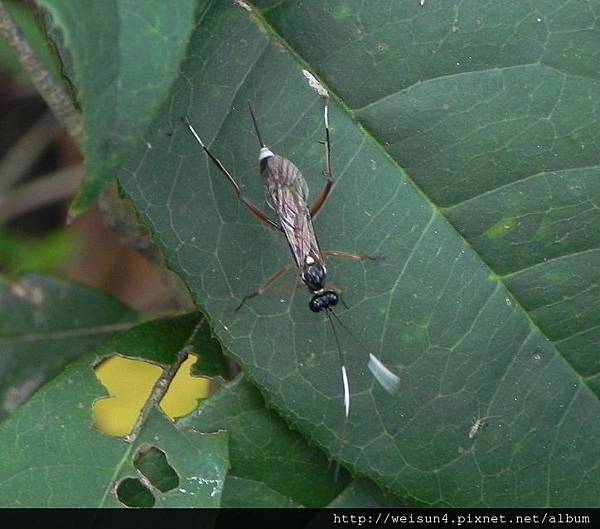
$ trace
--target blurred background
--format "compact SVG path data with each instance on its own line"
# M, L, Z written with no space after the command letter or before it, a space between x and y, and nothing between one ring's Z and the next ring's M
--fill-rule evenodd
M8 44L6 35L0 35L0 271L5 278L14 279L27 272L44 273L75 281L108 292L150 318L191 308L187 294L165 270L146 233L134 227L125 205L119 202L116 186L108 190L97 205L71 222L68 217L69 205L84 175L83 159L77 146L48 109ZM115 398L100 401L96 407L98 425L117 436L127 434L160 372L160 368L146 363L116 358L102 364L97 371L99 378ZM34 4L25 0L3 0L2 5L53 77L63 84L59 63L51 45L47 40ZM194 360L188 358L162 405L172 417L186 414L196 407L198 399L206 394L206 380L189 377L189 366Z

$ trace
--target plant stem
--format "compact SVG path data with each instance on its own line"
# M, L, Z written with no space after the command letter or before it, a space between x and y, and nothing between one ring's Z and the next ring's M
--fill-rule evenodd
M64 88L51 74L39 58L11 17L4 3L0 0L0 33L6 41L24 69L28 74L32 82L60 123L64 125L66 129L78 144L82 145L83 133L83 122L80 114L75 108L69 96Z
M24 177L38 158L54 140L60 130L54 117L51 112L46 111L23 135L14 146L11 147L0 162L0 192L10 189L13 185Z
M203 317L201 317L192 332L184 347L177 352L175 361L163 370L163 372L153 387L150 395L143 407L141 411L138 419L131 433L127 438L128 442L133 442L138 436L145 423L148 416L152 409L159 405L159 404L167 392L176 374L189 355L194 338L196 334L202 326Z
M80 165L74 165L37 178L11 191L4 199L0 195L0 224L18 216L50 203L71 197L74 195L84 175L85 169Z

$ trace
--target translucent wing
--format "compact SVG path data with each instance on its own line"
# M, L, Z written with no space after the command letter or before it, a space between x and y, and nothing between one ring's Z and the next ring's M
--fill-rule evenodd
M307 206L308 192L308 187L304 178L298 168L291 161L277 155L265 159L263 163L262 174L265 180L268 204L277 214L282 229L285 235L297 266L301 270L307 256L311 256L316 262L323 262L321 252L315 234L309 210Z

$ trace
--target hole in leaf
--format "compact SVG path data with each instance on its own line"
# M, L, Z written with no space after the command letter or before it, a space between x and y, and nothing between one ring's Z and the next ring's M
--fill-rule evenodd
M130 434L134 427L143 406L147 400L154 385L162 373L162 369L152 363L122 357L117 355L103 361L95 368L96 376L107 389L111 397L97 400L94 405L95 425L100 431L113 436L124 437ZM198 407L198 399L205 397L208 391L208 381L190 376L190 367L197 360L195 356L190 355L179 370L160 406L170 418L174 419L188 414Z
M176 472L170 465L167 460L165 453L161 450L153 446L142 446L134 458L134 465L150 482L156 488L162 492L166 492L175 488L179 485L179 477Z
M103 432L114 436L123 437L130 434L139 416L141 409L148 398L153 387L160 376L162 371L160 367L146 362L128 359L118 356L113 356L100 364L96 369L96 376L107 389L111 396L96 401L94 405L96 427Z
M197 362L198 357L190 354L178 371L171 384L168 391L160 404L161 409L173 420L191 414L198 406L199 400L207 397L209 392L209 386L210 382L208 379L192 376L191 369L193 365Z
M142 508L148 508L153 507L155 503L155 499L151 492L136 478L126 478L119 483L116 491L118 499L125 505L129 507Z

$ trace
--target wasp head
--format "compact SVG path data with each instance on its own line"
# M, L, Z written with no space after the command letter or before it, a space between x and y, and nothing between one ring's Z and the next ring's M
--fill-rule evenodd
M339 299L338 294L334 291L324 291L314 295L311 299L309 303L309 307L311 311L316 312L320 312L328 309L334 306L338 303Z

